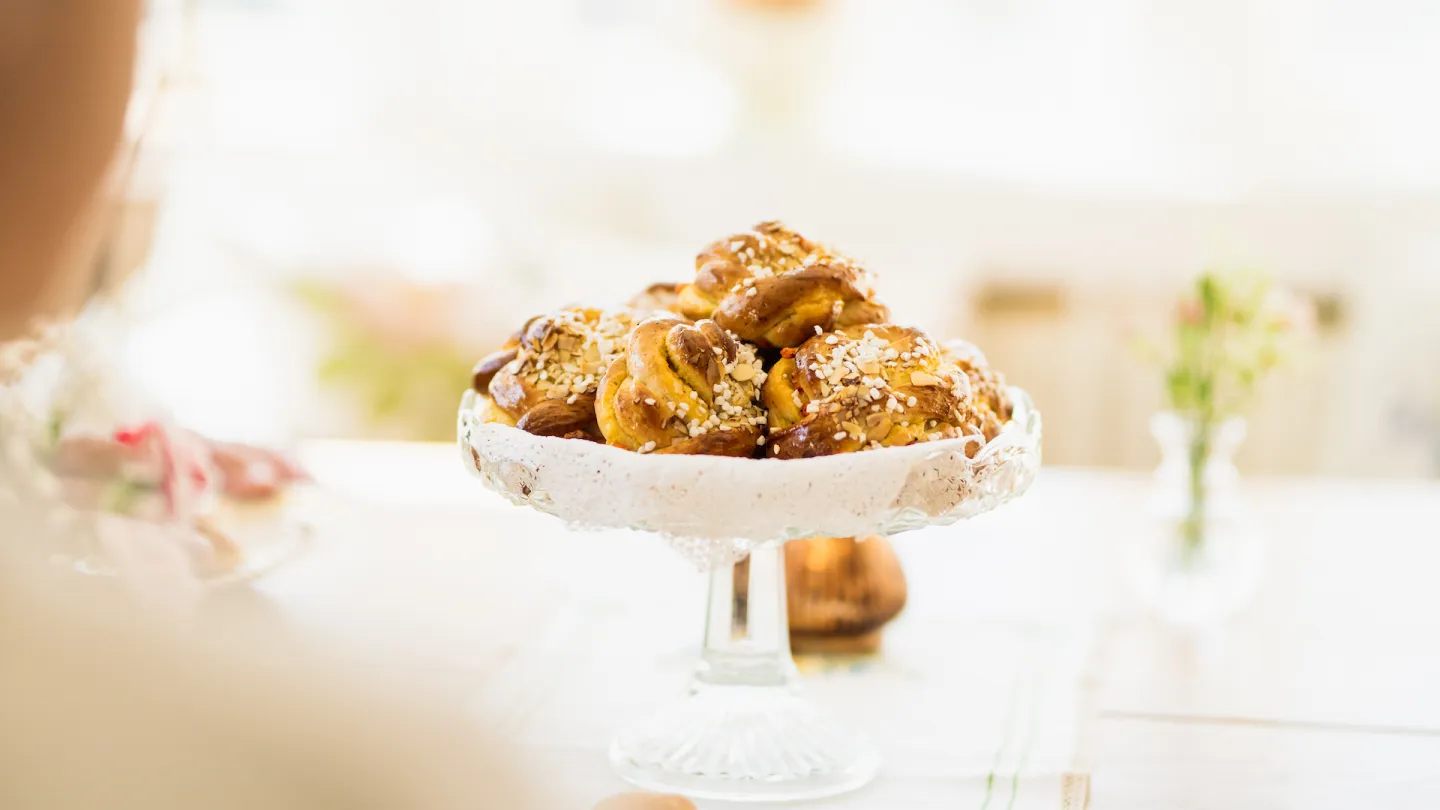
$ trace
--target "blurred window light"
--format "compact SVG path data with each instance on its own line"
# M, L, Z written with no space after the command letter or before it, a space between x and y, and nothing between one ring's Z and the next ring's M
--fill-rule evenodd
M345 143L357 130L365 129L373 115L369 93L363 81L364 55L354 51L350 29L319 7L289 8L263 6L215 9L200 18L195 29L198 69L206 88L210 122L217 147L236 149L256 149L282 152L328 150Z
M949 171L1059 191L1139 196L1163 195L1206 200L1227 196L1236 187L1224 138L1177 140L1173 93L1189 93L1189 118L1211 118L1216 101L1194 86L1160 87L1149 73L1164 65L1147 65L1147 44L1129 2L1073 4L1023 3L998 16L968 7L912 2L881 8L852 3L842 23L844 63L823 105L821 135L834 149L856 160L902 169Z
M475 282L480 271L495 261L499 251L498 237L493 227L469 201L460 197L435 196L395 207L386 221L383 238L385 263L409 282L431 285Z
M1280 1L1249 4L1180 3L1170 10L1135 0L1093 0L1085 3L1021 0L998 9L978 4L901 0L888 4L845 3L839 16L842 61L824 103L819 136L848 158L894 168L947 171L1061 192L1224 201L1257 192L1292 189L1330 191L1440 188L1440 106L1430 102L1428 77L1440 76L1440 49L1434 48L1440 5L1388 0L1364 3Z
M1319 4L1292 3L1288 13L1267 15L1256 39L1272 50L1284 44L1285 52L1261 54L1260 66L1271 73L1272 94L1256 106L1268 112L1265 159L1283 184L1304 187L1325 186L1440 190L1440 104L1435 103L1435 82L1440 76L1440 4L1399 0L1374 0L1364 3L1328 0Z
M273 308L262 296L229 293L195 299L136 325L126 341L120 359L122 371L158 405L173 415L178 422L208 435L235 439L274 440L287 429L294 392L287 389L286 378L295 376L278 358L295 358L295 337L281 329Z
M618 153L643 157L682 158L704 155L722 147L734 128L737 104L734 88L719 70L654 34L638 29L598 30L591 41L590 59L583 61L578 109L581 131L596 145Z

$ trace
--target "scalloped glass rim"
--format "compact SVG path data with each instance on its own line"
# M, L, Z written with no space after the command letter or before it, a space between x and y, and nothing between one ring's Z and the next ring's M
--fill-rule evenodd
M314 547L314 526L306 521L288 518L283 518L266 524L263 528L247 528L242 546L243 557L238 565L232 569L198 576L199 583L211 589L220 589L257 580L307 555ZM119 574L102 559L82 557L62 560L77 572L89 576L114 578Z
M683 455L643 455L597 443L531 435L510 426L482 422L474 407L477 395L467 391L458 418L459 443L468 466L492 489L513 502L559 517L577 529L631 528L659 533L672 539L735 540L726 558L765 542L820 535L847 536L896 533L929 525L949 523L984 512L1023 493L1034 479L1041 457L1041 418L1027 392L1013 386L1008 389L1015 407L1012 419L972 459L964 456L967 441L956 439L818 458L785 460ZM714 554L681 549L697 560Z

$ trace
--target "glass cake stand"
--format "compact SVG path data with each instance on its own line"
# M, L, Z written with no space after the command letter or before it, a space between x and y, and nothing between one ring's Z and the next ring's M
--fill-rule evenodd
M659 533L711 576L703 651L687 695L620 731L611 743L610 760L620 776L645 789L725 801L795 801L837 795L862 787L877 774L880 757L870 741L819 711L803 697L789 645L782 543L803 537L887 535L931 525L948 524L989 510L1026 491L1040 466L1041 417L1024 390L1010 388L1015 414L999 435L969 458L966 440L950 440L812 459L776 461L699 456L643 455L591 442L534 436L510 427L481 422L469 392L460 410L459 440L465 462L488 486L512 501L559 517L573 527L588 529L632 528ZM733 565L749 556L746 596L737 600Z

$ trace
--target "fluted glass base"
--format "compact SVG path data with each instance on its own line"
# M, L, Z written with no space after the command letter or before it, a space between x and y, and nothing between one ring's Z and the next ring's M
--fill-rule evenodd
M867 784L878 772L879 754L864 737L830 720L802 698L789 648L783 552L778 544L756 550L743 570L747 588L736 590L734 567L726 566L712 573L704 651L688 696L620 732L611 744L611 763L620 776L645 789L712 800L769 802L814 799L848 792Z
M725 801L791 801L822 798L848 792L866 784L876 775L880 757L867 739L828 720L801 697L782 687L704 686L678 704L621 732L613 741L610 754L613 767L625 779L647 790Z

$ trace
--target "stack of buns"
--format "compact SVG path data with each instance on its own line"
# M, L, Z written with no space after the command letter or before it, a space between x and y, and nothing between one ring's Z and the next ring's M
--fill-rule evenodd
M889 309L876 297L873 275L860 263L773 221L710 244L696 259L696 276L688 283L656 283L613 311L573 307L531 318L501 349L478 363L473 381L484 421L509 425L536 434L602 442L631 451L789 459L869 450L946 439L964 439L970 456L997 435L1013 410L1002 378L968 342L939 342L919 329L891 323Z

